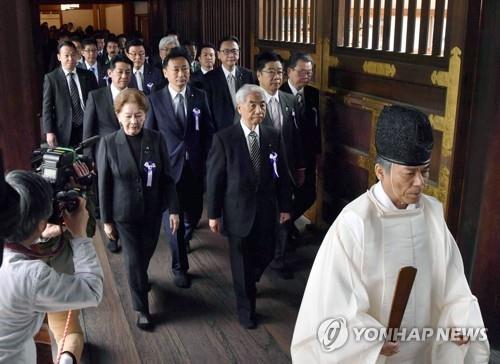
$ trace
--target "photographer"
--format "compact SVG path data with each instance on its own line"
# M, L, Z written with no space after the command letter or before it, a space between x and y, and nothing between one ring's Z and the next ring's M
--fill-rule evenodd
M13 171L7 175L6 181L20 195L20 219L15 233L8 237L3 257L3 264L0 270L0 280L2 284L2 295L0 295L0 363L36 363L36 350L33 337L41 327L45 313L96 306L102 298L103 286L103 275L92 241L87 235L86 230L89 213L85 210L85 200L81 197L79 207L73 212L62 211L65 225L72 235L71 246L73 251L74 275L62 274L57 272L42 261L31 247L46 229L47 220L52 213L52 189L49 183L36 173L24 171ZM63 353L60 363L65 363L75 361L72 355Z

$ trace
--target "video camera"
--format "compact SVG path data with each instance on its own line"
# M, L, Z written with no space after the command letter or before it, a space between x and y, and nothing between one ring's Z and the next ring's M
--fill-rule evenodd
M75 172L73 166L78 160L86 165L91 173L93 169L93 164L89 157L79 153L84 149L96 143L101 137L95 136L82 141L76 149L64 147L48 148L40 148L33 151L31 161L32 169L39 174L52 185L54 191L53 208L53 213L49 220L50 223L57 224L61 223L61 215L63 210L71 212L77 209L79 205L79 198L82 194L92 183L92 173L79 177Z

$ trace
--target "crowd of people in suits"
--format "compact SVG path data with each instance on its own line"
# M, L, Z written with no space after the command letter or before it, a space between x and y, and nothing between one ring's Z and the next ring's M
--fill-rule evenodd
M291 238L297 233L294 223L316 200L316 173L321 152L321 135L318 90L310 85L313 74L313 59L305 53L294 53L286 63L277 53L268 50L256 56L254 72L239 65L239 40L234 36L223 37L216 45L180 42L174 31L159 40L157 52L150 52L138 33L122 39L106 32L87 30L85 34L71 34L63 30L51 35L58 43L46 57L47 65L60 63L56 66L47 66L43 89L42 131L50 147L75 147L83 140L96 135L102 137L97 146L87 148L85 153L96 162L97 181L93 195L98 207L96 211L103 225L109 251L116 253L122 248L134 310L138 311L137 326L143 329L152 329L154 325L148 306L148 264L156 247L162 224L171 249L174 283L181 288L190 288L189 261L190 241L202 215L205 194L210 230L226 234L229 240L231 267L240 325L248 329L256 327L256 283L269 265L284 279L293 279L293 271L287 260Z

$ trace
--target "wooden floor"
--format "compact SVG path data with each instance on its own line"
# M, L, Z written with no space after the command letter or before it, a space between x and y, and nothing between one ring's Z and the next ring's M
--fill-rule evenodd
M86 340L83 364L114 363L271 363L275 364L291 362L289 350L296 318L309 271L321 240L319 234L305 233L302 239L303 244L290 257L296 261L297 272L293 280L283 280L269 269L258 284L257 309L259 324L256 330L246 330L240 327L237 318L230 270L227 240L221 236L213 234L208 230L207 221L203 219L191 243L194 252L189 254L190 272L194 279L190 289L180 289L175 286L170 268L170 252L163 233L151 263L149 273L153 286L150 296L150 308L157 325L154 332L144 332L135 327L136 314L131 307L129 291L123 267L123 254L110 254L102 243L104 235L100 229L94 239L105 275L104 298L99 307L85 310L82 315Z

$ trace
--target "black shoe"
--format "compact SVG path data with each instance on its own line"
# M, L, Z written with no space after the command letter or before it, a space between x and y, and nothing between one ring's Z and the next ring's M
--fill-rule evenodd
M174 283L177 287L182 288L189 288L191 283L191 282L190 278L186 272L178 272L174 273Z
M239 320L240 326L244 327L243 328L251 330L256 328L257 326L257 322L255 318L240 318Z
M138 315L136 324L139 329L149 331L153 329L154 327L152 320L152 319L149 313L142 312L138 312Z
M107 248L110 252L114 253L118 253L121 249L121 246L119 246L117 241L115 240L111 240L109 239L107 244Z

